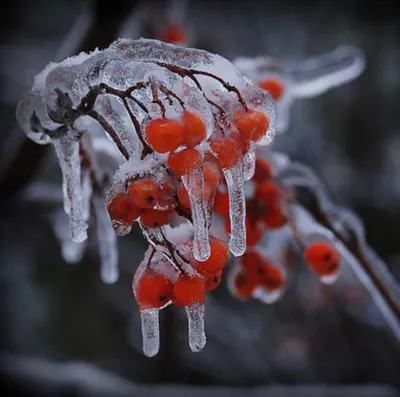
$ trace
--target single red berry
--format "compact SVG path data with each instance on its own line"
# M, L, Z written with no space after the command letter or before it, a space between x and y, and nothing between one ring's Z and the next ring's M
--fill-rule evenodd
M265 135L268 129L269 124L269 120L267 116L262 112L249 109L250 110L245 111L241 109L234 113L234 121L236 126L242 135L246 140L258 141Z
M210 145L212 150L220 164L222 168L231 168L237 164L241 156L240 149L238 143L232 139L228 138L224 138L217 140L213 141Z
M340 265L341 259L339 252L329 244L325 242L316 242L309 245L306 249L304 253L304 258L307 263L317 274L321 276L334 274L337 272Z
M173 289L173 303L180 307L189 305L198 302L203 302L205 298L205 283L203 279L195 276L191 276L181 273L176 281L175 281Z
M248 270L255 266L255 267L260 266L262 266L263 259L261 255L256 251L251 249L249 249L240 257L240 261L245 269Z
M198 150L192 148L188 148L176 153L171 152L168 157L167 164L171 171L175 173L176 175L181 176L188 174L191 170L195 168L200 167L203 161L201 155Z
M120 193L113 197L111 201L107 207L109 215L112 220L118 221L122 223L127 225L131 225L136 218L138 218L140 211L132 202L127 194L123 193Z
M272 168L269 162L263 159L258 158L256 159L255 170L255 174L254 172L253 180L257 183L261 183L272 178Z
M183 183L181 183L178 188L177 193L178 198L179 202L180 205L185 208L191 208L190 204L190 200L189 195Z
M270 206L272 207L267 207L267 210L265 214L262 218L262 222L265 227L269 229L277 229L284 226L287 222L287 220L280 209L276 206Z
M250 298L252 295L256 285L254 281L249 280L245 272L241 273L238 273L235 278L234 281L234 287L236 296L240 298Z
M129 187L129 195L131 200L137 207L142 208L153 208L157 203L159 195L159 187L157 183L153 179L147 178L139 179L132 182Z
M171 211L167 211L152 209L143 209L140 216L140 222L145 226L151 228L156 228L165 225L168 221L169 216L171 213Z
M219 270L219 271L209 277L205 279L205 289L206 291L210 291L214 290L218 287L221 282L222 276L222 270Z
M220 182L222 177L222 173L220 168L219 165L214 162L210 161L205 161L203 164L204 181L205 183L211 185L214 189L218 186Z
M210 237L210 256L207 260L198 262L198 266L207 272L214 273L224 268L228 258L229 252L227 244L223 241L215 237Z
M172 24L167 26L161 38L161 40L167 43L174 44L186 44L187 42L187 36L186 31L184 27L179 25Z
M268 205L276 205L280 197L281 193L280 189L278 185L271 181L267 181L260 183L256 188L255 195L259 200Z
M161 153L166 153L176 149L183 143L183 136L184 138L183 128L181 124L175 120L163 118L159 119L155 119L150 121L146 128L146 138L148 143L156 152Z
M176 208L178 204L176 198L176 190L175 186L171 177L165 177L160 181L159 188L159 192L157 204L159 209L166 210L172 210Z
M137 280L134 281L133 289L136 299L141 310L148 309L153 309L160 308L170 301L172 299L173 285L171 281L162 274L158 274L149 269L146 269L142 276Z
M268 261L267 264L262 267L263 271L264 269L264 273L262 276L261 286L271 291L277 290L277 289L281 288L284 282L282 271L278 268L274 266L271 266Z
M201 143L206 137L206 126L202 118L199 114L185 110L182 115L182 121L184 132L184 144L188 147L193 147Z
M228 193L221 192L217 191L216 193L215 200L215 211L219 214L224 217L229 217L229 197Z
M265 79L260 81L259 84L260 87L268 91L274 100L278 100L282 95L284 91L284 88L280 81L274 78L267 78Z

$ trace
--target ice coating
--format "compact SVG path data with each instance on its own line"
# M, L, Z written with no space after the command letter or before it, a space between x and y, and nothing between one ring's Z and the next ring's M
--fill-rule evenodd
M232 168L227 168L223 170L227 186L229 197L229 210L231 230L229 244L230 250L234 256L242 256L246 249L246 226L245 224L246 212L244 182L244 177L243 162L239 161L237 165Z
M363 52L357 48L349 46L342 46L330 52L312 57L304 60L295 60L291 61L274 59L266 56L258 56L253 58L243 57L239 57L233 60L233 64L244 74L252 79L256 82L260 82L267 78L276 80L283 86L283 93L277 101L277 115L276 132L285 132L289 126L291 106L294 100L309 97L313 97L321 94L330 89L348 82L358 77L363 71L365 67L365 61Z
M205 310L204 303L198 302L185 307L188 323L188 337L190 349L194 352L198 352L202 350L206 343L205 327L204 322Z

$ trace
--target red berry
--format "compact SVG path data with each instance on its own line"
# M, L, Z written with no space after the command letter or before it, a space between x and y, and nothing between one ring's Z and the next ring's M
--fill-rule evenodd
M184 144L188 147L193 147L201 143L206 137L206 126L202 118L199 114L185 110L182 116L182 120L184 132Z
M188 148L176 153L172 152L169 154L167 162L168 167L177 175L180 176L187 174L194 168L199 167L203 161L201 155L198 150L192 148Z
M248 140L257 141L261 139L266 133L268 129L269 124L269 120L267 116L262 112L249 109L250 110L245 111L241 109L234 113L234 121L236 126L242 135L244 139Z
M207 260L198 262L198 266L207 272L214 273L224 268L225 265L228 258L229 252L227 244L223 241L214 237L210 237L210 252L211 250L210 256Z
M177 193L178 198L179 202L180 205L185 208L191 208L190 204L190 200L189 195L185 187L182 182L178 188Z
M173 286L172 282L163 275L155 273L153 270L146 269L143 275L137 280L135 280L133 287L136 299L141 310L148 309L153 309L160 308L172 299Z
M113 197L111 201L108 205L107 208L111 219L122 223L127 225L131 225L136 218L138 218L140 211L131 201L128 195L124 193L120 193Z
M145 226L150 228L154 228L159 227L164 225L168 222L168 218L171 213L171 211L165 211L153 209L143 209L141 213L140 220L141 223Z
M266 228L271 229L275 229L279 228L283 226L287 223L287 219L286 218L278 207L273 206L269 208L268 207L266 213L262 218L262 222Z
M225 138L211 142L210 146L222 168L230 168L237 164L241 156L239 144L232 139L228 138Z
M167 26L161 38L161 40L167 43L174 44L186 44L187 40L187 36L184 27L183 27L179 25L171 25Z
M221 282L222 276L222 269L216 273L205 279L205 289L206 291L210 291L214 290L218 287Z
M153 208L157 203L159 195L159 187L157 183L152 179L146 178L137 180L131 183L129 187L129 193L131 201L139 208Z
M238 273L235 278L234 280L235 294L240 298L250 298L252 295L256 284L247 277L246 273Z
M304 253L304 259L308 264L317 274L321 276L334 274L337 272L340 265L341 258L339 252L335 249L329 244L325 242L316 242L309 245L306 249Z
M149 145L157 152L162 153L166 153L176 149L183 143L183 139L184 135L182 125L178 122L174 120L162 118L150 121L146 128L146 138Z
M257 158L256 161L255 168L255 172L253 178L253 180L257 183L261 183L269 179L271 179L272 175L272 168L269 162L263 159Z
M174 185L173 181L171 177L165 177L160 181L159 188L159 192L157 205L163 210L171 210L175 209L177 205L176 194L176 189Z
M220 182L222 177L222 173L219 167L215 162L209 161L205 161L203 164L204 181L205 183L211 185L214 189L218 186Z
M224 217L229 217L229 197L228 193L225 193L217 191L216 193L215 200L215 211L219 214Z
M256 225L252 224L246 219L246 236L247 246L251 247L252 246L256 245L261 239L263 234L262 230Z
M277 100L282 96L284 89L283 85L276 79L274 78L267 78L259 82L259 86L264 89L268 91L274 100Z
M262 268L261 268L264 272L262 276L261 286L271 291L276 290L282 287L284 280L283 275L280 269L276 267L270 265L267 261Z
M186 306L198 302L203 302L205 298L205 284L203 279L195 276L192 277L188 275L181 273L178 278L174 284L173 291L173 303L178 306Z
M275 183L270 181L265 181L267 182L263 182L256 187L255 195L259 200L268 205L277 204L279 198L281 193L279 187Z

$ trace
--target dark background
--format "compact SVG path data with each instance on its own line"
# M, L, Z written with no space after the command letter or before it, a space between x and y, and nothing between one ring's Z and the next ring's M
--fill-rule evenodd
M363 297L354 311L348 311L342 289L334 286L328 289L317 285L306 271L294 275L284 299L270 307L259 303L234 301L224 285L211 294L207 304L207 344L202 354L190 354L186 340L186 322L181 311L170 307L162 312L160 352L156 358L146 359L141 352L139 313L131 291L131 278L146 246L138 231L120 240L121 278L114 286L103 285L99 278L96 242L90 241L89 250L81 264L69 265L61 259L59 246L46 217L50 206L21 200L23 190L31 183L50 181L61 189L59 167L50 147L42 147L26 141L13 116L19 97L30 90L32 79L51 59L106 46L116 37L125 20L125 31L129 31L126 18L139 1L24 0L2 3L0 44L0 264L2 349L6 356L21 359L14 365L25 374L11 373L14 386L27 376L21 363L36 366L30 361L33 356L50 365L51 363L85 362L136 383L253 386L282 383L287 385L329 384L330 385L366 384L400 386L400 347L386 328L376 307L360 286L359 294ZM364 221L368 241L399 280L400 279L400 17L395 1L188 1L187 24L193 36L192 45L219 53L229 59L239 56L270 55L271 57L301 59L335 49L339 45L356 45L366 53L367 70L355 81L315 98L294 103L290 130L278 137L274 145L294 158L312 166L324 180L335 202L353 208ZM86 3L89 17L83 25L88 26L86 34L64 40ZM162 15L164 2L151 2L154 17ZM31 390L38 389L48 383L51 371L43 367L46 375ZM2 367L9 382L11 365L5 358ZM151 34L152 17L140 34ZM318 298L307 295L311 290Z

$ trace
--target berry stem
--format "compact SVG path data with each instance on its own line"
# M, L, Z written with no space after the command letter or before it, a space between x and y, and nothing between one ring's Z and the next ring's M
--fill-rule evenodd
M127 160L129 160L129 154L127 150L120 139L117 133L114 129L103 116L93 109L89 111L88 110L87 115L91 117L98 122L109 135L116 145L118 149L125 158Z

